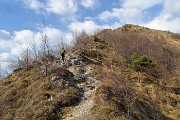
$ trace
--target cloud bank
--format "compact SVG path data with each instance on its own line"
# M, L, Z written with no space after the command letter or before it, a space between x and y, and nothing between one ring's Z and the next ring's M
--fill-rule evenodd
M160 14L160 15L154 18L153 20L148 22L149 23L142 24L145 26L156 29L165 30L171 30L169 31L180 33L180 26L179 28L180 22L180 11L179 13L180 5L180 1L174 0L164 0L163 3L163 9Z

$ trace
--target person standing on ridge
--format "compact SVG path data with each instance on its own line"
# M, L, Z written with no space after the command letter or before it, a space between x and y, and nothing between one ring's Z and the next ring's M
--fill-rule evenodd
M61 50L60 49L60 54L62 58L62 59L64 63L65 57L65 50L63 46Z

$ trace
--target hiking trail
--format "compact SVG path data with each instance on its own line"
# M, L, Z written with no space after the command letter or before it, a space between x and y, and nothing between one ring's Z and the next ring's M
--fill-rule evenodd
M67 59L66 63L63 64L68 70L74 74L74 78L77 80L84 80L83 82L77 83L77 86L80 90L80 92L82 96L80 101L73 109L71 113L67 115L62 118L64 120L93 120L90 109L94 106L93 95L98 87L100 86L100 82L93 78L93 70L92 66L84 61L82 60L84 59L80 57L82 56L76 56L72 54L68 54L66 59ZM82 71L83 68L83 73Z

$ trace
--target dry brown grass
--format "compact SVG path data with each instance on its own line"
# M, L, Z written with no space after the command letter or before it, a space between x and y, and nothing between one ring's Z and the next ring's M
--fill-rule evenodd
M177 102L179 96L177 92L177 88L170 88L167 92L167 87L163 86L161 88L161 82L165 79L160 75L166 75L166 84L169 84L174 82L167 79L177 75L176 73L171 71L171 75L167 74L170 69L174 69L174 66L171 66L167 61L174 58L174 54L178 55L177 53L177 49L173 49L169 46L167 51L160 48L153 48L158 46L163 44L163 41L155 44L148 40L147 38L141 39L142 37L135 34L137 33L114 33L110 30L105 30L97 36L110 44L103 49L104 50L98 49L98 50L103 56L102 66L99 66L96 73L96 77L102 82L102 86L100 86L95 95L95 100L96 104L92 110L92 112L98 120L105 119L103 120L116 119L120 119L121 116L125 119L135 119L139 120L144 119L153 119L157 120L161 119L164 120L173 119L175 120L179 118L178 109L179 103ZM131 51L138 51L135 46L138 42L139 52L141 54L147 54L151 56L155 60L162 59L168 63L163 64L166 65L165 71L161 71L158 66L163 61L156 62L157 64L155 71L147 71L143 73L141 77L142 79L141 83L137 83L137 73L132 71L128 67L128 55L130 55ZM130 44L130 43L126 42L133 39L134 38L136 42ZM146 44L150 45L146 50ZM121 44L123 40L126 40L122 45ZM131 45L125 45L125 43L126 43ZM177 81L176 76L174 80ZM118 41L115 44L114 41ZM140 45L139 42L143 42ZM163 55L160 55L162 51ZM177 64L175 61L173 64ZM173 83L177 85L177 82ZM155 50L150 50L152 48ZM171 56L169 58L166 56ZM137 36L133 37L132 36Z
M0 118L5 120L8 119L47 119L52 120L61 118L61 108L64 107L76 104L80 98L79 92L77 88L73 87L69 87L63 88L54 86L50 81L53 74L65 77L65 76L74 75L68 71L63 69L59 69L55 72L46 77L43 76L39 70L39 68L33 68L29 70L28 71L23 69L21 70L16 71L12 74L5 80L0 81L0 96L1 100L0 102L4 105L0 108L1 112ZM52 100L48 100L52 97L53 98Z
M85 61L88 60L88 64L92 64L94 71L94 77L101 82L101 86L97 90L94 97L95 105L92 111L93 114L97 120L140 120L144 119L163 120L167 120L172 119L176 120L180 117L179 112L180 103L179 98L179 87L180 57L178 45L179 45L178 36L172 36L173 33L157 31L137 26L128 25L127 27L114 30L105 30L97 34L97 37L101 39L100 41L94 40L90 37L88 37L84 34L80 35L85 41L78 41L80 42L73 50L75 54L83 55ZM51 120L60 119L63 114L71 111L71 107L79 102L80 97L79 90L73 86L64 88L55 86L49 80L54 76L63 76L61 77L73 76L73 74L67 70L60 68L55 69L49 67L48 76L44 75L42 66L37 68L18 69L5 80L0 81L0 119L6 120L11 119L46 119ZM130 55L135 52L142 55L148 55L152 60L156 62L156 71L146 71L141 74L141 83L138 83L137 78L137 73L129 69ZM62 107L65 112L61 111ZM52 96L53 100L49 100Z
M136 91L129 87L129 86L126 82L128 81L126 81L115 73L113 72L107 71L103 74L104 73L100 73L103 75L103 82L102 80L103 85L99 87L99 88L96 93L95 98L96 105L93 109L92 112L97 118L98 119L119 119L119 117L123 117L127 119L151 119L154 115L154 119L156 119L159 117L163 117L163 119L167 119L166 118L158 109L153 106L155 106L153 102L151 102L143 100L142 96L137 95ZM158 114L158 115L156 114L157 112Z

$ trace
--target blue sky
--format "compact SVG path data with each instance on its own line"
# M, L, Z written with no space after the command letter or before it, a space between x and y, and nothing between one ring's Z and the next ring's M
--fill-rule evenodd
M42 28L42 21L43 15L47 26L47 33L50 40L50 43L55 45L56 43L61 41L61 37L66 43L70 44L73 39L72 32L85 30L87 33L91 34L98 29L102 29L107 28L115 29L125 24L135 24L155 29L168 30L173 32L180 33L180 11L180 1L176 0L0 0L0 61L1 67L4 71L6 69L9 62L9 59L13 56L18 56L27 43L34 41L38 44L40 44L40 33L43 29Z

